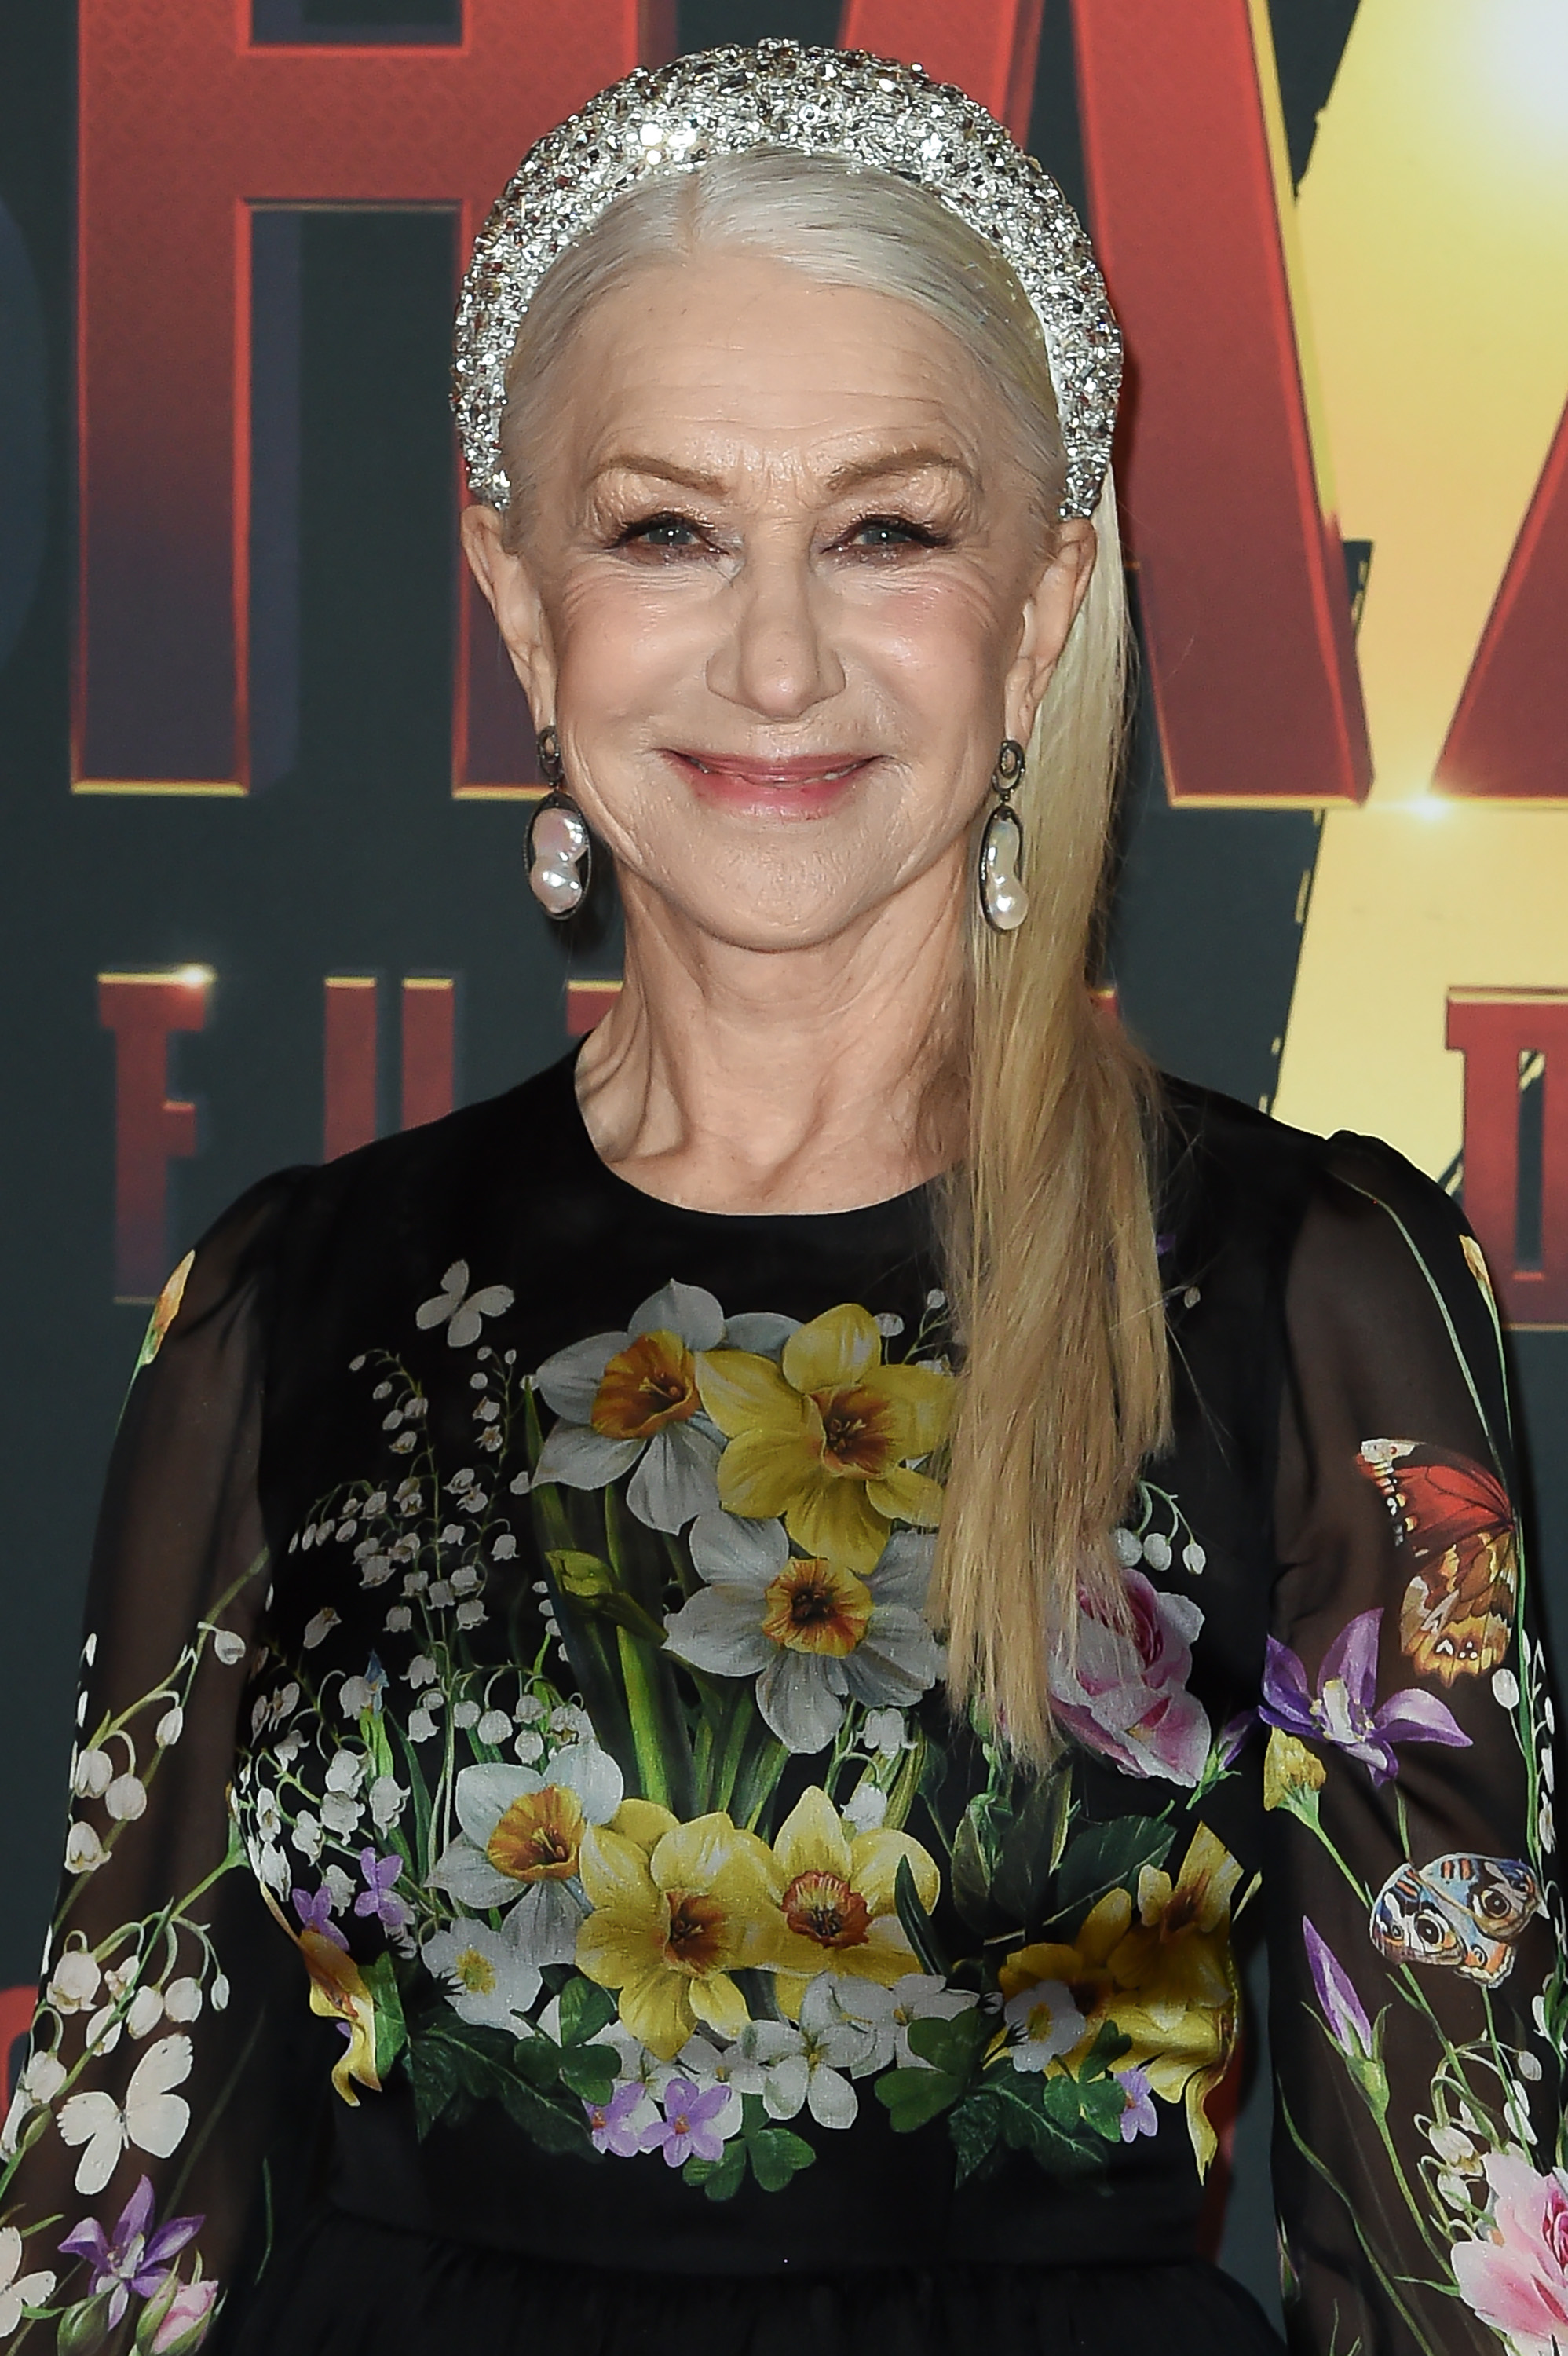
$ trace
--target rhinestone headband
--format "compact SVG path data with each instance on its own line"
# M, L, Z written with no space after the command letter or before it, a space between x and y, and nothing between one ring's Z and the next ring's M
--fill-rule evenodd
M876 168L920 184L1000 252L1018 277L1041 327L1068 458L1062 516L1092 515L1107 469L1121 371L1121 337L1086 235L1055 183L977 102L912 67L854 52L769 39L755 48L721 47L652 70L640 69L601 92L533 146L491 211L464 281L456 324L453 394L471 488L477 499L504 509L511 494L500 444L507 373L521 322L551 263L590 229L620 194L648 178L695 169L709 158L773 146L837 158L852 168Z

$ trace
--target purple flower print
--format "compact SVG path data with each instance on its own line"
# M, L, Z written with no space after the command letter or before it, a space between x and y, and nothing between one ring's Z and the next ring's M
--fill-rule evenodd
M642 2124L636 2115L645 2104L648 2090L639 2082L633 2081L617 2087L606 2104L584 2103L594 2149L619 2157L632 2157L642 2148ZM660 2122L660 2133L668 2131Z
M95 2268L90 2294L95 2297L112 2289L107 2319L112 2329L124 2315L132 2293L144 2299L161 2286L169 2270L169 2262L196 2235L204 2221L199 2215L173 2219L148 2237L147 2231L154 2207L154 2191L150 2179L144 2174L116 2223L112 2240L94 2218L81 2221L59 2244L60 2252L88 2259Z
M1343 2054L1352 2060L1369 2057L1374 2051L1373 2030L1369 2018L1345 1970L1308 1918L1303 1918L1302 1927L1313 1983L1330 2034Z
M1328 2031L1368 2103L1380 2117L1386 2115L1390 2097L1387 2076L1378 2051L1378 2035L1344 1967L1308 1918L1303 1917L1303 1933L1312 1980Z
M1382 1615L1381 1608L1366 1612L1347 1623L1323 1657L1317 1693L1309 1691L1303 1665L1292 1649L1269 1638L1259 1715L1264 1721L1298 1738L1328 1742L1366 1764L1374 1785L1382 1785L1398 1773L1394 1745L1415 1740L1467 1748L1471 1742L1443 1702L1413 1687L1399 1691L1379 1708L1375 1705L1379 1631Z
M395 1933L403 1929L409 1918L410 1909L394 1892L393 1887L402 1869L402 1858L396 1854L379 1858L371 1847L359 1853L359 1865L367 1888L355 1899L355 1914L363 1917L375 1916L389 1932Z
M1128 2145L1140 2136L1153 2136L1157 2133L1158 2123L1153 2102L1149 2078L1142 2069L1130 2068L1114 2073L1124 2089L1125 2104L1119 2125L1121 2140Z
M722 2158L724 2139L716 2126L716 2119L727 2110L733 2098L730 2085L721 2083L700 2092L691 2080L676 2076L667 2083L664 2096L666 2116L645 2126L639 2140L642 2150L662 2149L667 2165L676 2169L690 2156L714 2164Z
M314 1931L346 1952L349 1944L332 1918L332 1896L325 1885L312 1894L297 1887L291 1891L291 1898L303 1929Z
M1215 1742L1216 1763L1222 1768L1230 1767L1245 1745L1257 1721L1257 1712L1249 1708L1231 1718L1221 1730Z

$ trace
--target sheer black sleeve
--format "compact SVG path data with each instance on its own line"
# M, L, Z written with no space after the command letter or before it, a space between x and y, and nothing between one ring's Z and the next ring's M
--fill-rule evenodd
M254 2223L270 2125L269 1976L293 1964L293 1950L271 1931L230 1829L228 1800L249 1658L269 1579L255 1485L261 1408L261 1312L270 1241L292 1189L286 1178L253 1191L176 1273L158 1305L127 1399L107 1482L90 1586L61 1895L48 1941L30 2051L0 2144L0 2344L15 2346L195 2348L211 2323Z
M1563 1912L1552 1857L1552 1713L1518 1521L1496 1314L1480 1253L1446 1199L1384 1148L1339 1139L1296 1249L1286 1298L1289 1357L1276 1497L1279 1570L1264 1697L1272 2035L1277 2086L1275 2166L1290 2345L1303 2356L1437 2356L1568 2348L1568 2178L1558 2175L1563 2009Z

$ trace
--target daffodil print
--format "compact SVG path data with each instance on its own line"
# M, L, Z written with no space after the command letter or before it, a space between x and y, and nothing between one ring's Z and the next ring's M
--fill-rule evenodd
M941 1653L923 1612L933 1544L923 1533L900 1532L889 1540L873 1569L864 1576L839 1563L791 1553L784 1525L776 1520L747 1522L727 1513L700 1516L689 1532L690 1560L705 1585L666 1620L667 1649L680 1659L718 1676L754 1677L757 1708L774 1734L793 1752L813 1752L831 1741L839 1731L849 1698L869 1708L912 1705L934 1683L941 1671Z
M336 2091L351 2108L358 2105L357 2086L378 2094L382 2083L377 2068L375 2006L372 1992L354 1958L322 1933L306 1928L297 1941L310 1977L310 2009L319 2016L338 2021L345 2034L346 2045L331 2073Z
M858 1831L839 1815L824 1789L814 1785L802 1795L774 1837L773 1855L777 1869L779 1928L775 1945L780 2007L792 2017L798 2014L807 1985L821 1973L891 1987L909 1973L915 1959L897 1912L897 1882L901 1866L907 1868L919 1905L929 1914L941 1890L939 1868L926 1849L909 1835L891 1830Z
M698 1353L716 1349L724 1337L753 1353L779 1347L792 1330L792 1321L763 1315L739 1318L728 1327L719 1301L703 1289L671 1281L640 1305L624 1331L595 1335L558 1354L539 1368L535 1379L540 1395L558 1418L535 1472L538 1480L592 1491L631 1473L626 1497L631 1512L649 1527L674 1533L720 1502L715 1480L721 1441L704 1411L697 1377Z
M671 2062L701 2025L730 2040L740 2036L751 2015L734 1974L774 1963L780 1940L773 1901L777 1872L766 1844L720 1813L662 1828L645 1803L632 1817L633 1832L608 1827L588 1832L581 1850L581 1879L592 1911L578 1933L577 1963L587 1978L618 1993L620 2019L657 2058Z
M1123 1887L1108 1892L1091 1909L1073 1945L1044 1943L1015 1952L998 1975L1015 2068L1055 2067L1070 2074L1085 2061L1100 2031L1108 2026L1122 2041L1121 2067L1140 2070L1149 2090L1183 2108L1200 2173L1207 2173L1218 2144L1204 2104L1227 2069L1236 2039L1239 1997L1229 1937L1232 1897L1242 1869L1206 1825L1198 1825L1176 1878L1150 1864L1140 1869L1135 1896Z
M581 1842L588 1827L607 1822L620 1804L624 1784L616 1763L592 1741L577 1741L557 1751L547 1772L499 1763L467 1766L457 1776L453 1800L462 1834L444 1851L429 1877L431 1884L474 1911L504 1909L507 1929L517 1960L532 1967L571 1962L586 1905L578 1876Z
M727 1441L718 1470L719 1496L731 1514L761 1518L779 1516L800 1551L864 1575L875 1569L895 1521L932 1528L940 1518L943 1488L928 1466L947 1435L953 1378L935 1365L884 1363L882 1333L866 1309L846 1303L796 1329L784 1343L778 1362L739 1349L712 1348L696 1362L702 1405Z

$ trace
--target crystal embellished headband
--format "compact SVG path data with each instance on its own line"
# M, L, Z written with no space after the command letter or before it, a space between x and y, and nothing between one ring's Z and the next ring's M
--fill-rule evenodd
M709 158L768 146L837 158L852 168L878 169L920 184L1000 252L1019 279L1042 329L1068 461L1061 515L1092 515L1107 469L1121 371L1121 337L1086 235L1055 183L977 102L914 68L857 52L770 40L752 48L731 46L688 56L657 70L640 69L601 92L532 147L490 213L464 282L456 322L453 395L471 487L477 499L504 509L511 495L500 444L507 373L521 322L551 263L588 230L621 194L648 178L697 168Z

